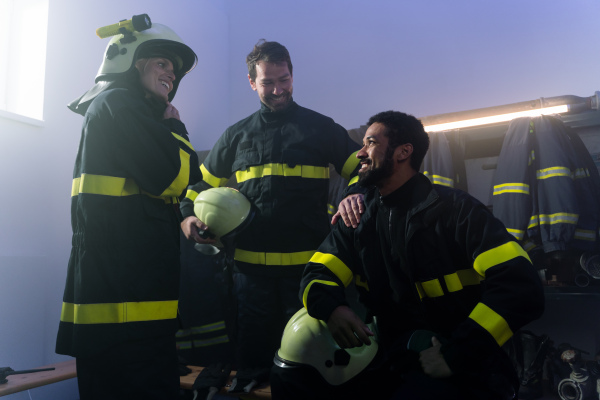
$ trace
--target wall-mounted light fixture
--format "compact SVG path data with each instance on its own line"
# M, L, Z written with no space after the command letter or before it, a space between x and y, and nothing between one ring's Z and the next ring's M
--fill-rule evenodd
M509 121L516 118L523 117L533 117L542 115L557 114L564 113L569 111L569 107L566 105L555 106L525 111L515 112L471 119L425 126L425 131L430 132L442 131L463 128L467 127L484 125Z

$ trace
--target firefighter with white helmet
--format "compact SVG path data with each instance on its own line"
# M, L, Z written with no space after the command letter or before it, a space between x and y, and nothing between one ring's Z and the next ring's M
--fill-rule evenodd
M179 268L179 215L177 203L189 183L200 179L198 159L176 108L171 104L181 80L197 63L196 55L173 30L164 25L153 23L146 14L98 30L99 37L111 36L93 87L68 106L71 110L84 116L80 145L75 163L71 195L71 214L73 238L55 352L75 357L81 399L99 399L178 398L179 380L175 335L178 328Z

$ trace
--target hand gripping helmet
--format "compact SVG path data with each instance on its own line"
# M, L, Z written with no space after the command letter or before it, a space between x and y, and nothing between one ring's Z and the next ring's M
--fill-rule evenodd
M197 63L197 57L193 50L185 44L179 36L170 28L162 24L152 23L146 14L142 14L127 21L115 25L119 28L109 29L114 26L98 28L97 33L100 37L112 36L106 48L103 60L95 79L96 84L81 97L68 105L73 112L85 113L87 106L97 95L111 87L113 82L132 73L135 68L135 63L139 58L165 57L173 63L176 78L173 82L173 88L169 94L169 101L173 100L179 84L184 75L191 71Z
M275 365L281 368L291 368L305 366L315 369L329 385L337 386L345 383L356 376L366 368L375 357L378 349L377 341L372 340L371 344L353 348L343 349L336 343L325 322L311 317L305 308L302 308L291 318L285 327L281 342L281 346L274 358Z
M216 246L222 248L227 241L247 226L251 221L254 214L252 206L246 197L237 190L229 187L220 187L205 190L201 192L194 201L194 212L197 218L204 222L209 228L207 232L217 240Z

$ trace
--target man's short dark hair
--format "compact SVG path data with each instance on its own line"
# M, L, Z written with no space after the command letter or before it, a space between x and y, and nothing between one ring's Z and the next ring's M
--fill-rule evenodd
M252 81L255 81L257 75L256 68L257 63L261 61L278 64L283 62L287 63L290 75L293 75L293 68L290 56L286 47L277 42L260 39L246 58L247 68L248 66L248 72Z
M369 119L367 126L371 126L374 123L381 123L387 128L385 133L389 140L388 145L392 150L402 144L410 143L413 147L413 151L410 164L413 169L418 171L427 152L429 147L429 137L420 121L413 116L402 112L390 110L378 113Z

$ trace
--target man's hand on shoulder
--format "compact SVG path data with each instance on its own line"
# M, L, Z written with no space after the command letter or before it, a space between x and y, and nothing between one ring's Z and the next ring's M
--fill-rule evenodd
M363 194L356 193L348 196L341 201L338 207L338 210L332 219L332 225L336 223L341 217L347 227L351 227L356 228L360 221L361 214L365 212L364 198Z

